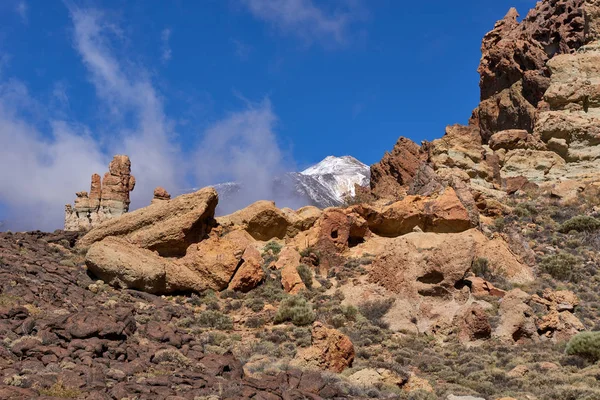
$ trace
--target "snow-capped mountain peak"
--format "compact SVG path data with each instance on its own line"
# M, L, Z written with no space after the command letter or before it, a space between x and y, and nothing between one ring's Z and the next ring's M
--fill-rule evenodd
M355 184L362 186L368 185L370 177L370 168L355 158L350 156L334 157L336 156L328 156L319 163L304 170L300 174L307 176L311 176L324 186L330 192L331 196L341 203L344 201L345 197L349 195L355 196Z

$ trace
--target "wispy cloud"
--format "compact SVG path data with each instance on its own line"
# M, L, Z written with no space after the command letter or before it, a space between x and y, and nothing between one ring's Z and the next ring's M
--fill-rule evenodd
M28 24L28 8L29 10L28 4L24 1L18 1L16 5L15 10L16 12L19 16L24 24Z
M135 168L139 183L132 195L132 203L133 207L147 204L151 198L154 187L159 186L171 187L178 186L182 175L177 173L180 161L179 150L174 142L175 134L173 127L174 123L165 114L162 98L157 92L143 67L136 65L128 70L124 65L132 65L132 62L121 62L115 57L109 37L114 27L99 10L71 8L71 15L74 26L74 44L90 74L90 78L100 99L117 115L125 113L134 120L133 125L123 124L117 127L109 147L117 152L129 155Z
M252 51L252 46L240 40L236 39L231 39L231 41L234 47L234 53L240 60L244 61L248 60L249 56Z
M360 10L355 1L345 2L345 6L328 11L315 5L312 0L240 0L254 16L271 24L286 34L296 35L309 43L318 41L326 45L334 44L339 45L347 43L349 38L349 25L359 17Z
M284 172L293 170L290 160L286 160L278 143L276 132L277 117L268 98L257 104L248 102L245 109L230 114L207 129L197 151L196 159L201 160L196 170L197 181L201 186L224 182L236 182L242 185L241 192L235 196L228 198L228 202L222 210L231 211L245 206L259 199L277 199L278 195L274 191L273 180Z
M167 63L172 57L172 52L169 41L170 41L171 33L171 29L167 28L166 28L161 31L161 60L163 63Z

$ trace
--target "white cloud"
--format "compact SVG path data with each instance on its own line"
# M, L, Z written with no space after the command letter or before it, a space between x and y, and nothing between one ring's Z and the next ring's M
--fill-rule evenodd
M245 110L233 113L209 127L204 134L196 155L197 165L196 174L198 182L201 186L225 182L236 182L242 184L244 190L234 198L228 198L227 210L237 209L260 199L273 199L277 197L273 190L273 179L285 172L292 170L293 165L287 164L278 143L275 129L277 122L277 117L273 111L270 101L267 99L258 104L249 104Z
M26 2L24 1L20 1L16 4L15 10L20 17L23 23L26 24L28 23L28 6Z
M0 182L0 200L8 209L9 218L6 222L6 229L43 229L52 230L62 226L64 205L72 201L74 193L81 190L88 190L90 175L99 169L106 168L106 160L85 128L57 120L50 120L50 135L42 135L34 121L37 119L25 114L42 107L29 96L26 86L17 81L0 84Z
M171 29L167 28L166 28L162 30L161 35L161 52L162 50L161 59L163 63L165 63L169 61L172 57L172 52L169 41L170 40L171 32L172 34Z
M270 23L275 26L283 32L296 35L310 43L314 41L321 41L325 43L344 44L348 41L348 29L351 22L358 17L355 2L347 2L345 8L339 8L330 12L316 6L312 0L240 0L255 17Z
M139 183L132 195L132 206L137 207L149 204L154 187L163 186L168 190L179 186L183 176L178 147L174 143L173 123L165 114L162 99L157 92L143 67L136 65L128 70L124 67L130 63L120 61L115 57L109 36L115 29L99 10L70 9L74 27L75 48L79 53L90 74L90 78L100 99L109 107L112 113L118 116L125 114L132 116L135 122L132 127L125 124L116 127L116 132L109 144L114 153L126 154L130 156L136 177Z

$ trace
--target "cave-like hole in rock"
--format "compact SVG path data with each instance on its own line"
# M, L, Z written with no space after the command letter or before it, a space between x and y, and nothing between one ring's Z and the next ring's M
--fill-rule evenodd
M348 240L348 246L351 248L359 245L360 244L365 242L365 239L362 237L354 237L350 236Z
M416 279L418 280L416 281L427 284L438 284L444 280L444 276L441 272L437 271L431 271L420 277Z
M331 238L335 239L338 238L338 230L333 230L331 233Z
M446 297L450 295L450 293L444 288L440 286L432 286L434 287L429 287L425 289L421 289L417 291L421 296L432 297Z

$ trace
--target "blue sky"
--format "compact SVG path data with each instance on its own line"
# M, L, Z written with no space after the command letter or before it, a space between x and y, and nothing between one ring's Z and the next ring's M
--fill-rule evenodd
M139 185L132 195L134 207L149 203L153 187L161 185L170 190L234 179L255 179L258 188L277 172L304 168L329 155L352 155L368 164L378 161L386 150L390 150L399 136L406 136L418 142L441 137L447 124L466 123L479 98L477 70L481 37L514 5L524 15L536 2L523 0L408 2L389 0L243 0L163 1L153 0L103 1L5 0L0 3L0 160L0 218L13 228L60 228L64 204L72 201L75 191L88 189L91 172L103 173L113 153L129 153Z

